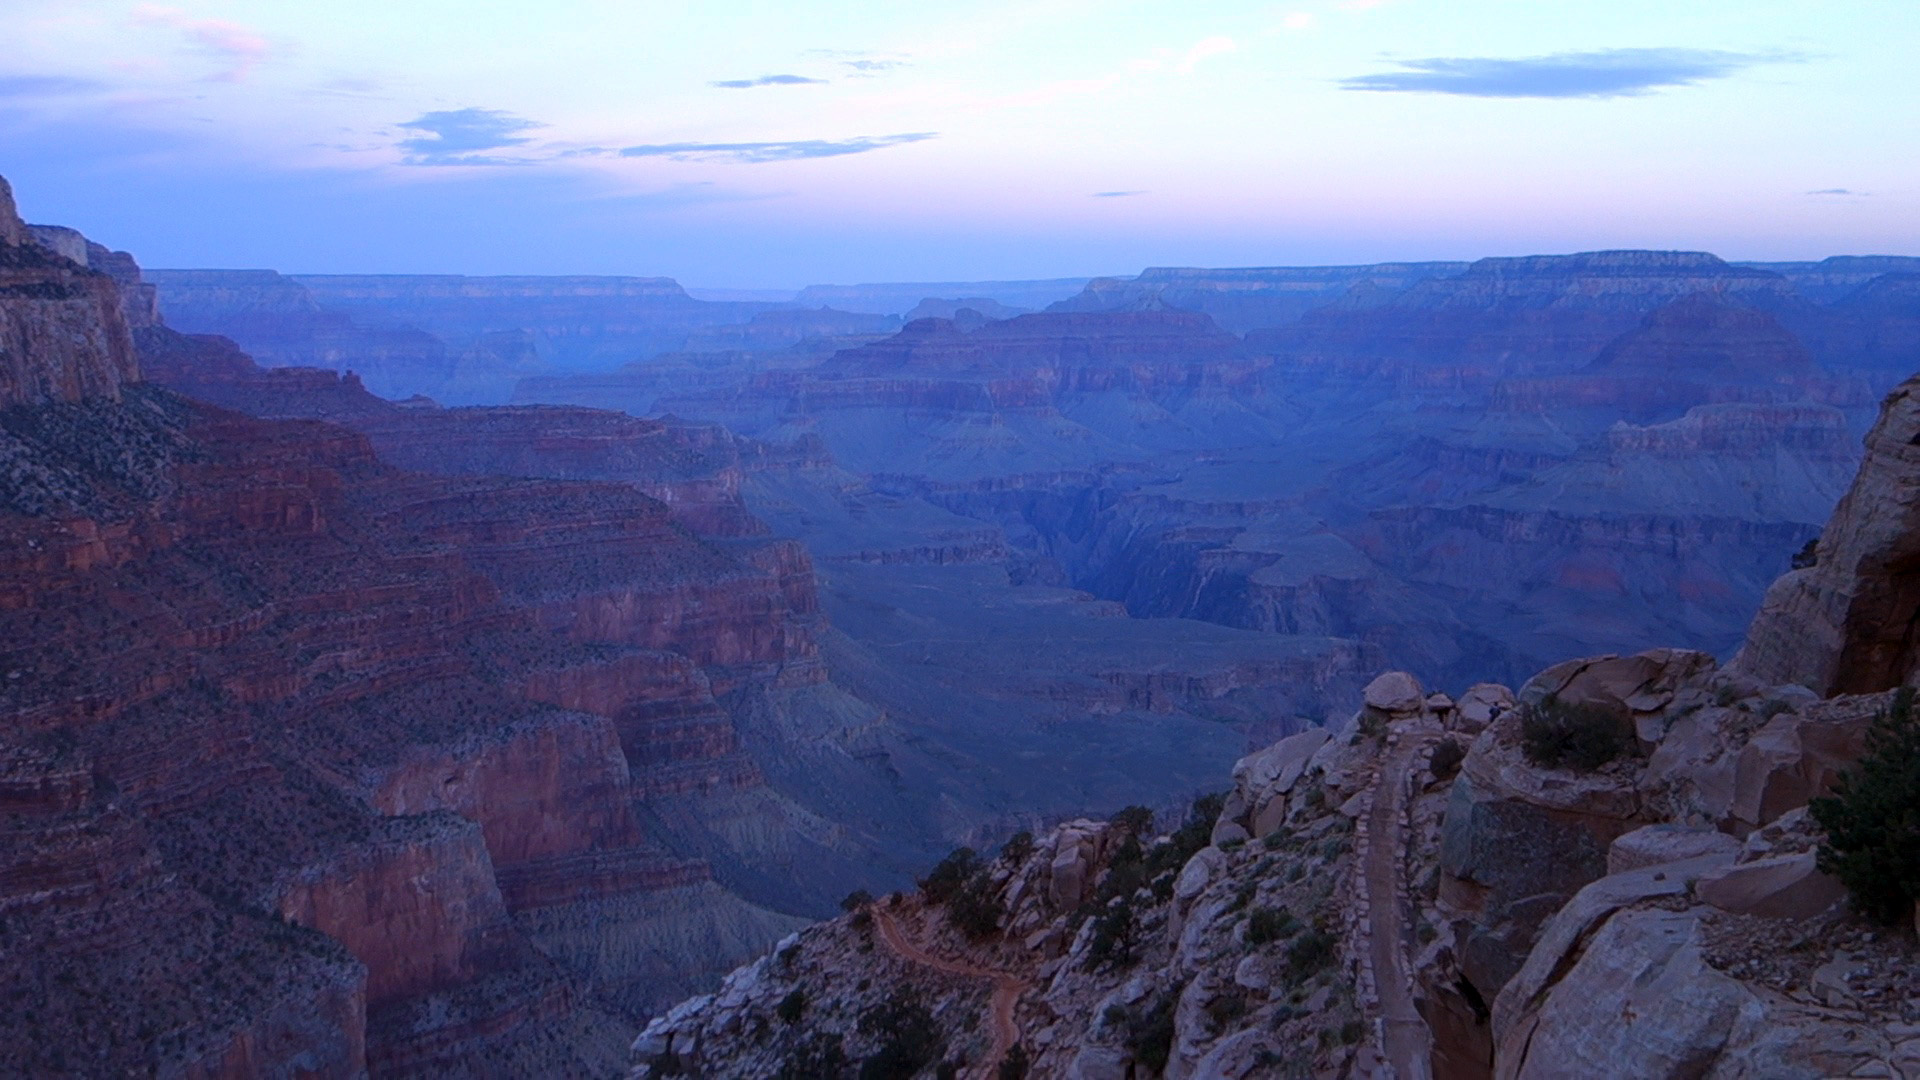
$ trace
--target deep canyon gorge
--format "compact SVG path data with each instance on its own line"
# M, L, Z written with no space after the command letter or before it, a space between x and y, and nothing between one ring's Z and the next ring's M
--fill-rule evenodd
M1362 1075L1417 1046L1439 1076L1556 1075L1595 1054L1671 1048L1663 1067L1731 1077L1767 1062L1920 1061L1895 975L1883 999L1823 1000L1843 1021L1768 996L1749 924L1814 895L1806 805L1864 751L1867 723L1913 675L1914 370L1920 369L1920 257L1733 264L1708 253L1628 251L1361 266L1146 270L1135 277L809 288L784 301L700 300L670 278L303 275L264 270L152 269L68 228L25 224L0 180L0 833L1 1071L23 1075L770 1075L806 1054L872 1039L853 1019L905 986L970 1068L999 1066L1015 1048L1047 1077ZM1621 711L1642 756L1572 780L1525 758L1517 717L1551 696ZM836 915L848 894L904 891L957 846L991 851L1021 835L1027 848L982 864L1005 923L982 949L925 893ZM1624 1047L1578 1003L1656 1012L1635 971L1702 1002L1700 1025ZM1108 915L1141 897L1126 960L1088 959ZM1845 940L1871 981L1899 963L1885 941ZM1157 1066L1128 1025L1168 1028ZM825 1019L816 1031L783 1017L793 993ZM1280 1044L1304 1047L1300 1073L1278 1073ZM1556 855L1520 868L1503 857L1532 844Z

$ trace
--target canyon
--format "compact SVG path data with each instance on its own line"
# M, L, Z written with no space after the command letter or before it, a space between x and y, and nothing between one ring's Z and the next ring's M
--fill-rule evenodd
M1689 884L1809 851L1803 807L1858 753L1865 721L1911 673L1910 447L1917 259L1734 265L1707 254L1639 251L1349 267L1149 270L1133 278L812 287L787 300L699 299L669 278L282 275L274 271L150 270L68 228L24 224L0 190L0 773L0 938L14 962L0 996L10 1072L596 1075L696 1066L708 1075L768 1075L795 1054L866 1047L858 1019L899 990L927 1004L946 1044L979 1067L1021 1049L1041 1075L1258 1075L1304 1045L1315 1067L1363 1075L1428 1054L1445 1075L1546 1075L1604 1039L1568 1004L1617 986L1584 941L1600 926L1631 956L1655 933L1719 934L1731 909L1613 871L1684 830ZM1518 709L1579 692L1632 706L1645 760L1571 785L1516 756ZM984 948L936 901L908 896L822 923L849 893L901 890L959 844L986 850L1023 834L1033 843L983 867L1006 923ZM821 1024L768 1018L800 990ZM1761 993L1737 972L1712 1017ZM1528 867L1503 855L1524 842L1564 854ZM1135 1029L1173 1032L1158 1066ZM1123 938L1120 960L1088 955L1101 934ZM1098 912L1132 896L1126 929Z
M1169 818L1142 806L1011 838L992 856L956 851L907 892L849 898L847 915L800 931L720 985L656 1016L634 1042L632 1076L840 1075L846 1062L904 1062L900 1075L936 1067L946 1075L1189 1080L1276 1076L1536 1078L1575 1076L1913 1076L1920 1068L1920 988L1915 965L1920 906L1909 883L1883 912L1837 852L1851 849L1835 827L1863 793L1868 759L1908 770L1897 799L1912 805L1914 654L1903 634L1920 602L1906 582L1920 485L1920 375L1890 393L1867 440L1866 459L1805 562L1775 582L1732 663L1683 647L1562 660L1513 689L1484 681L1453 697L1396 670L1375 677L1345 724L1295 733L1238 761L1225 791ZM1603 754L1556 740L1580 727L1611 740ZM1882 821L1879 836L1907 845L1911 829Z

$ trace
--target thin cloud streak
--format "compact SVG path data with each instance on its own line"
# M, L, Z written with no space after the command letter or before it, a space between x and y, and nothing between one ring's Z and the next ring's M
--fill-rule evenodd
M864 136L840 140L807 140L723 143L719 142L683 142L629 146L617 152L623 157L663 157L680 161L716 161L752 164L831 157L865 153L893 146L938 138L938 132L917 132L880 136Z
M1401 71L1362 75L1340 80L1343 90L1438 94L1508 98L1605 98L1642 95L1661 88L1695 85L1703 81L1729 77L1760 64L1803 61L1805 57L1789 53L1752 53L1678 48L1626 48L1519 58L1438 57L1398 61Z
M808 77L792 74L771 74L749 79L718 80L708 83L715 88L744 89L771 86L809 85L825 85L829 80Z

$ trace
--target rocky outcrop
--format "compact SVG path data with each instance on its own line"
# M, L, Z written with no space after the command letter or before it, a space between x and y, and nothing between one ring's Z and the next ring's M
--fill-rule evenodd
M139 373L120 289L109 275L88 269L84 261L77 262L40 244L18 216L9 189L0 189L0 407L117 398L123 385L138 381Z
M1867 455L1854 482L1814 546L1815 564L1784 575L1769 591L1733 668L1764 683L1798 683L1820 694L1873 692L1908 682L1920 667L1910 632L1911 614L1920 603L1920 577L1911 569L1920 548L1920 380L1909 380L1889 395L1867 443Z

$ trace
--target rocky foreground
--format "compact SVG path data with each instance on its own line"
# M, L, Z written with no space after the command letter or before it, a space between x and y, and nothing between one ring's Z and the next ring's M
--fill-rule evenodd
M1920 953L1908 928L1865 920L1818 856L1826 837L1809 807L1861 760L1876 722L1909 709L1917 659L1907 627L1920 607L1907 582L1920 495L1920 379L1888 397L1858 478L1806 561L1774 587L1741 654L1724 668L1706 653L1671 650L1566 661L1517 689L1480 683L1453 700L1398 672L1379 676L1345 729L1300 732L1238 762L1225 797L1202 801L1179 829L1155 830L1146 811L1067 823L1038 838L1019 837L987 860L959 852L925 878L917 895L849 898L850 914L800 932L708 994L655 1017L634 1045L634 1076L777 1076L940 1075L1067 1077L1085 1080L1278 1076L1920 1077ZM1562 736L1611 732L1598 746Z

